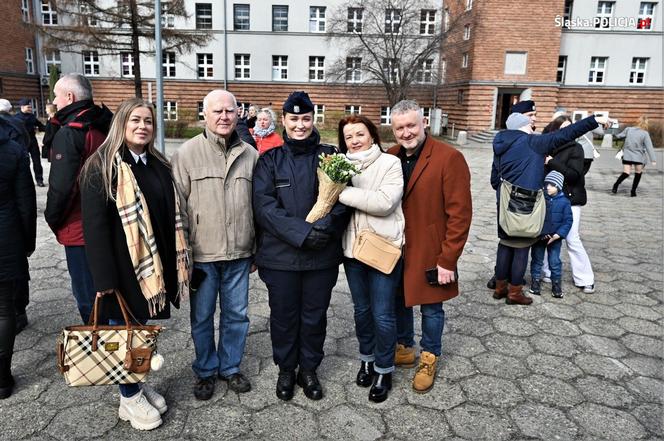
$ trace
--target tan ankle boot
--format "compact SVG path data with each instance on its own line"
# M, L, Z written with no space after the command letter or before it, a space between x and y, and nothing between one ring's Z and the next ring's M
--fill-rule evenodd
M511 304L530 305L532 302L532 298L525 296L522 291L522 285L511 285L510 283L509 287L506 302L507 304Z
M420 356L420 362L413 380L412 386L416 393L426 393L433 387L435 379L437 363L438 357L431 353L426 351L423 351Z
M395 366L409 367L414 367L416 358L415 351L414 347L407 347L402 344L398 344L395 353Z
M502 299L508 296L508 284L507 280L496 280L496 287L493 294L493 298L496 299Z

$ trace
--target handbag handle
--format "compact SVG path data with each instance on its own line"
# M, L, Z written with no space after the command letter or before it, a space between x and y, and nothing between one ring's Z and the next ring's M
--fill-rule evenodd
M126 329L128 333L127 346L127 350L131 349L132 331L132 324L130 318L130 314L136 323L140 323L138 321L130 310L124 299L117 289L113 291L113 292L117 301L124 320ZM97 346L99 326L99 315L100 305L104 296L97 296L94 303L93 312L90 318L92 328L92 350L97 351Z

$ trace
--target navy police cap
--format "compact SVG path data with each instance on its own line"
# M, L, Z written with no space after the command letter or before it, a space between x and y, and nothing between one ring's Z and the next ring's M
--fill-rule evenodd
M307 93L303 91L293 91L289 96L283 105L283 111L287 113L296 114L300 115L314 111L314 106Z
M530 112L536 111L535 102L531 100L524 100L526 101L521 101L517 103L512 106L511 113L520 113L522 114Z

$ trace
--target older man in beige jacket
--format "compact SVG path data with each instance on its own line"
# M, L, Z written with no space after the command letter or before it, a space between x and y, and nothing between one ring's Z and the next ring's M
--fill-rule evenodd
M253 225L252 196L253 170L259 155L253 147L242 141L235 130L237 119L237 102L232 94L223 90L214 90L204 98L203 109L206 123L205 132L184 143L172 157L173 173L180 196L184 223L192 249L194 268L191 280L191 330L196 356L192 367L198 379L194 387L194 396L200 400L207 400L213 395L217 376L228 382L228 387L235 392L248 392L251 387L249 380L239 371L249 327L248 311L248 278L253 259L255 234ZM214 319L218 295L221 308L218 345L215 345Z

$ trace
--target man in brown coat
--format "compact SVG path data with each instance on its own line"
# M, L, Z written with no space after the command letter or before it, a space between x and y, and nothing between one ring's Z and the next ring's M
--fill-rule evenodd
M403 299L397 299L397 320L398 342L395 364L414 366L415 360L413 320L412 306L419 304L422 316L422 332L420 361L413 380L413 387L416 392L425 393L433 387L437 362L442 350L442 336L445 318L442 302L458 295L458 284L456 278L457 263L467 239L472 217L472 207L469 169L463 156L458 150L433 138L425 132L423 112L415 101L405 100L396 104L391 110L391 125L398 144L388 151L401 159L404 178L404 193L402 204L405 220L405 229ZM431 270L432 284L427 281L426 270Z

